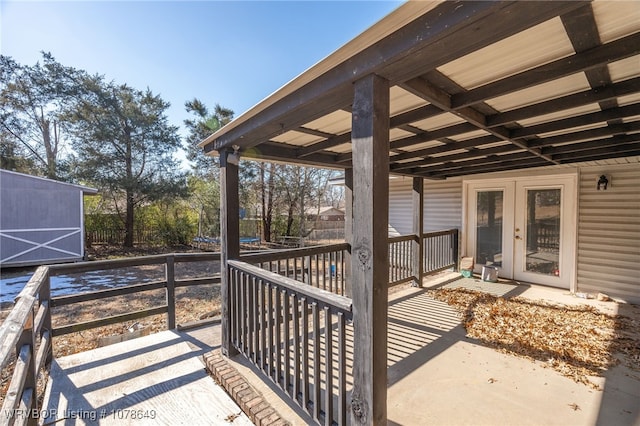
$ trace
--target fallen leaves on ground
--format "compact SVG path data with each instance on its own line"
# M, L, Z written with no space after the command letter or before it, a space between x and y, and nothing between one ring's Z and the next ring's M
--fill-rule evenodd
M602 376L607 369L619 362L618 353L629 368L638 368L640 357L640 340L633 320L627 317L607 315L588 305L573 306L557 305L517 297L508 299L466 289L439 289L429 291L430 296L454 307L460 312L467 335L501 351L539 361L566 376L597 389L598 385L589 380L589 376Z

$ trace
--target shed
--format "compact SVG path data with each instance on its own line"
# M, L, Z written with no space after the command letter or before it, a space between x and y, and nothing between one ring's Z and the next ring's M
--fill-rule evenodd
M96 195L97 189L52 180L0 169L0 268L8 267L25 266L82 260L84 256L84 230L83 195Z

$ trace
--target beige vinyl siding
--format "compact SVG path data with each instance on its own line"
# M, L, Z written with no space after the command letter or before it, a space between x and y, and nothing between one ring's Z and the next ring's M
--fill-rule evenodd
M640 304L640 165L636 163L631 165L588 167L581 168L578 199L577 284L579 291L592 293L603 292L613 297ZM610 187L605 191L596 189L597 178L603 173L611 178Z
M408 177L395 177L389 180L389 225L397 231L401 235L405 235L413 233L413 227L412 223L413 219L412 188L412 178Z
M425 232L436 231L456 228L461 230L462 212L462 181L458 179L452 180L439 181L425 180L424 185L424 226L423 228Z
M455 228L460 229L462 217L462 180L438 181L424 180L424 231L428 232ZM412 178L402 177L390 179L389 198L389 224L402 235L411 234L413 230Z

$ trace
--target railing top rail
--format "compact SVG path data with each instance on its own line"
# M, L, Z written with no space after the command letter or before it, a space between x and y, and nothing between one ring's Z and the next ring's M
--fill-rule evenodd
M174 258L176 262L194 262L203 261L220 260L221 252L207 252L205 253L177 253L173 254Z
M77 273L139 266L152 265L161 265L166 263L168 257L173 257L176 262L216 261L220 259L220 252L212 252L208 253L173 253L117 259L81 262L76 263L52 265L48 266L53 276L70 273Z
M444 230L440 231L424 232L422 235L423 238L429 237L433 237L442 235L446 235L453 234L458 231L458 230L454 228L452 229Z
M32 276L16 298L16 303L9 314L0 327L0 370L4 368L8 363L10 358L14 355L14 350L17 343L27 322L37 300L37 296L41 289L43 284L49 275L49 269L46 265L37 268Z
M352 308L352 301L350 298L332 293L328 291L313 287L295 280L260 268L242 261L229 260L228 264L234 268L248 273L258 278L278 285L322 303L329 305L346 312L351 312Z
M388 238L388 243L393 243L407 241L416 240L417 242L417 236L413 234L409 234L407 235L403 235L391 237Z
M8 317L5 320L0 328L0 371L4 368L14 356L14 349L19 340L25 326L33 309L36 299L33 295L21 295Z
M118 259L80 262L67 264L50 265L49 268L52 275L58 275L70 273L77 273L101 270L105 270L122 268L135 266L154 265L164 264L168 255L157 255Z
M345 243L338 244L325 245L281 250L271 250L266 252L262 252L243 254L240 255L240 259L246 262L256 263L280 260L291 258L300 257L345 250L349 248L349 244Z

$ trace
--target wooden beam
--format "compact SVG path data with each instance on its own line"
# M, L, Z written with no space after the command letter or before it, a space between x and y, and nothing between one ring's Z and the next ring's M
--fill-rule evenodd
M618 107L605 110L562 119L512 130L510 135L514 138L521 138L542 133L546 133L603 122L606 122L636 115L640 115L640 102L622 107Z
M416 238L412 245L412 271L414 275L415 286L422 287L423 263L423 259L424 249L422 235L424 231L424 182L423 178L415 177L413 178L412 197L413 223L413 233Z
M335 168L349 166L349 161L339 165L336 164L337 154L316 152L299 158L297 152L299 147L277 142L270 141L255 147L242 153L243 157L265 161L277 161L315 166Z
M610 152L614 152L622 150L629 150L629 145L635 145L636 148L640 147L640 134L633 134L629 135L624 135L616 136L572 144L564 145L556 147L552 147L544 148L544 151L553 156L562 160L566 160L573 154L576 158L582 156L582 151L591 151L595 149L602 150L608 149Z
M351 425L387 425L387 329L388 289L388 233L388 210L389 188L388 172L389 162L388 148L389 128L389 82L378 76L369 75L356 82L354 88L352 128L353 162L353 191L355 195L353 203L353 241L351 271L352 275L354 342L353 376L354 384L351 403Z
M440 154L459 149L465 149L498 142L501 140L493 135L488 135L449 144L445 144L438 146L408 152L392 156L390 160L393 164L391 168L392 171L401 170L404 163L394 163L397 161L403 161L408 159L426 157L432 155Z
M416 172L416 175L429 179L440 179L454 177L471 175L483 173L490 173L518 169L522 169L545 166L549 164L538 157L530 156L528 160L518 159L520 160L505 161L497 163L479 165L477 166L454 169L443 171L437 171L421 174Z
M530 141L530 145L541 148L564 144L577 141L591 140L605 136L607 136L640 131L640 122L629 122L631 123L619 124L565 134L538 139Z
M351 131L343 134L333 136L323 141L315 143L315 144L301 148L297 150L296 154L298 158L305 157L311 154L319 152L326 149L346 143L351 141Z
M239 259L240 250L239 219L239 186L238 163L230 161L229 156L233 154L230 149L225 149L220 152L220 215L221 237L221 330L222 337L221 346L223 354L229 357L236 355L239 351L232 345L230 326L231 301L230 296L230 275L227 261Z
M550 111L557 111L569 109L607 100L635 93L640 92L640 77L637 77L617 83L601 87L588 90L535 104L486 117L487 126L498 126L546 114Z
M478 128L484 130L489 133L520 148L524 149L534 155L544 159L551 163L555 163L552 158L544 155L538 150L534 148L530 148L526 142L511 138L509 130L501 126L490 127L486 125L486 119L485 115L470 107L452 108L451 101L453 96L432 85L423 78L416 78L404 83L402 87L416 95L421 97L442 109L457 115Z

